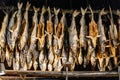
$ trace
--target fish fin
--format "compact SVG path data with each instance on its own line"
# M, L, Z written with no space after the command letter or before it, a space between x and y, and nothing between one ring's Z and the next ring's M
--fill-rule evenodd
M37 8L34 6L33 5L34 12L38 12L39 10L39 8Z
M87 8L85 9L84 10L81 6L81 11L82 15L86 15L85 14L87 10Z
M79 13L76 9L73 13L73 17L77 17L75 16L79 15L80 11Z
M58 9L54 8L54 12L56 16L57 16L60 10L61 9Z
M43 15L46 11L45 6L43 6L42 9L42 13Z
M17 7L18 5L18 9L21 9L23 5L23 3L18 3Z
M13 33L13 30L8 29L9 32Z
M28 1L26 5L26 10L28 11L31 5Z

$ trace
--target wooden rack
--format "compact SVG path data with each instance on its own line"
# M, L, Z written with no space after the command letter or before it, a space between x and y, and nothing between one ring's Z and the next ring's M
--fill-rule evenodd
M120 67L118 67L118 72L116 71L107 71L103 72L97 71L68 71L67 74L67 75L66 75L66 71L57 72L53 71L49 72L50 71L37 71L39 70L35 71L31 70L25 71L17 71L9 70L5 70L5 75L4 75L0 77L6 80L8 78L13 80L14 79L18 79L23 78L23 80L26 78L27 79L32 78L30 79L40 78L44 78L42 77L47 78L51 78L49 77L55 78L64 77L65 78L67 76L70 77L77 77L75 78L84 77L119 77L119 80L120 80ZM67 78L65 79L67 80L69 79Z

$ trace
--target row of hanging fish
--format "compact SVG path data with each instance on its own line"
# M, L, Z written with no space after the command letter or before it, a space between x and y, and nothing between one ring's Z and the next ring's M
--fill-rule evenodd
M106 31L104 26L102 22L102 16L106 15L108 13L106 13L103 8L99 13L98 17L98 21L97 23L94 19L94 14L90 6L89 9L91 13L91 21L89 22L89 26L86 25L85 16L88 9L88 8L85 9L81 8L81 13L81 15L79 29L80 27L79 33L76 27L76 18L80 13L76 9L72 14L71 23L70 27L68 26L67 25L66 12L62 10L62 16L59 21L58 14L59 14L61 10L59 9L54 8L54 12L52 13L51 14L51 10L48 6L48 8L42 7L41 11L41 13L39 8L33 7L34 13L33 17L32 18L32 26L30 29L29 20L29 15L28 15L31 4L29 2L26 4L26 8L23 15L22 14L22 9L23 5L22 3L18 3L18 10L13 13L9 22L9 15L8 13L4 11L5 15L4 19L3 20L0 32L0 57L2 62L6 61L8 66L11 67L13 66L13 70L29 70L33 67L35 71L39 67L41 71L60 71L66 68L65 67L69 62L69 70L73 71L77 65L81 65L85 68L90 66L93 68L98 67L99 71L105 71L106 69L111 70L118 66L119 62L120 52L120 18L118 20L118 25L117 27L114 23L111 7L110 10L110 17L109 15L110 23L108 27L107 25L108 30ZM45 21L44 15L47 11L48 19ZM120 13L118 10L116 14L120 17ZM65 44L68 45L66 48ZM113 60L110 59L113 58ZM39 15L40 17L38 18ZM53 19L54 16L54 21ZM68 36L67 34L68 31ZM40 15L39 14L40 11Z

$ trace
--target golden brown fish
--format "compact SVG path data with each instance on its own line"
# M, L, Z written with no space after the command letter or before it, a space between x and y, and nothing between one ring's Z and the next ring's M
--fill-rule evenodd
M97 42L98 37L100 37L100 35L98 35L98 27L94 19L94 14L90 6L89 8L91 12L92 18L90 23L89 24L89 36L86 36L86 37L91 39L92 40L92 44L94 48L96 48Z
M17 11L15 11L12 16L10 20L9 24L7 28L8 29L7 34L7 43L10 49L12 49L11 44L12 46L12 40L11 42L12 34L12 27L14 26L16 17Z
M75 10L72 15L72 21L70 26L68 30L69 34L69 38L70 50L73 50L69 52L72 52L72 57L74 54L74 58L75 56L77 60L77 56L78 42L78 38L76 26L75 17L80 13ZM72 62L72 64L73 64L73 63Z
M3 20L0 32L0 45L3 49L5 47L6 41L6 30L8 23L8 17L9 17L7 12L4 12L5 14L4 20Z
M37 39L38 37L38 48L39 50L43 49L45 44L45 40L46 34L43 32L45 32L44 28L45 26L44 22L45 24L44 18L44 14L46 11L44 6L43 5L42 10L40 17L40 20L38 26Z
M37 36L38 22L38 14L39 8L37 8L33 7L34 11L34 15L32 20L33 22L32 26L33 24L32 31L30 37L30 43L29 52L32 52L36 47Z
M47 21L47 30L46 32L47 36L47 47L48 49L51 45L52 46L53 33L53 28L52 17L50 7L48 7L47 11L48 9L48 13L49 19Z
M85 10L82 8L81 7L82 18L81 16L80 23L80 27L81 25L80 29L79 40L80 46L84 48L86 50L87 43L86 39L87 33L87 27L85 21L85 14L87 10L87 7Z
M29 2L27 2L26 7L25 14L24 12L24 17L22 22L23 32L20 38L19 45L18 43L19 47L18 46L19 50L22 50L26 44L28 39L28 30L29 26L28 15L28 11L30 7L31 3L30 5Z
M11 31L12 32L11 45L11 49L9 50L13 51L15 47L16 40L18 39L18 34L19 36L20 29L22 22L22 14L21 10L23 5L23 3L18 3L18 7L17 16L17 20L13 27Z
M104 12L104 7L100 12L99 14L98 25L98 32L100 36L99 38L100 50L103 54L105 51L106 45L107 40L108 41L106 38L104 26L102 22L102 16L106 14L105 10Z
M38 62L37 61L38 57L39 53L38 55L39 52L36 50L34 50L33 55L34 53L33 58L33 67L35 71L37 70L38 66Z

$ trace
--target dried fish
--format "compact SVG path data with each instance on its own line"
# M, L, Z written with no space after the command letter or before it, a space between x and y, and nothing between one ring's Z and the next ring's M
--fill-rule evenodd
M92 40L92 44L95 49L96 47L98 37L100 37L100 35L98 35L98 27L94 19L94 14L90 6L89 8L91 12L92 18L90 23L89 24L89 36L86 36L86 37L91 39Z
M80 46L80 48L78 56L78 61L80 65L82 64L83 60L82 50Z
M16 17L17 11L15 11L12 16L10 20L9 24L7 28L8 32L7 30L7 43L11 51L12 47L12 40L11 42L12 34L12 29L15 23L15 19Z
M42 11L40 16L40 20L38 26L37 39L38 37L38 48L39 50L43 49L45 44L45 40L46 34L43 33L45 32L44 29L45 25L44 22L45 24L44 18L44 14L46 11L44 6L43 5Z
M80 13L75 10L73 13L72 18L71 27L70 25L68 32L69 30L69 40L70 48L72 51L74 56L77 58L76 55L77 55L78 41L78 37L76 27L75 17ZM70 52L71 52L71 51L70 50Z
M13 51L15 47L16 39L17 41L20 30L22 19L22 14L21 10L23 5L23 3L18 3L18 7L17 16L17 20L13 27L11 31L12 32L11 45L11 49L9 49Z
M38 62L37 61L38 57L38 53L40 53L36 50L34 50L33 55L34 53L33 58L33 67L35 71L37 70L38 66Z
M28 37L28 30L29 26L28 17L28 11L30 7L31 3L30 5L28 1L26 5L26 10L24 14L23 23L22 21L22 26L24 29L22 34L20 38L20 41L18 45L19 45L19 50L22 50L27 43Z
M80 25L81 25L80 30L79 39L80 47L84 47L85 51L86 50L87 44L86 38L87 34L87 27L85 21L85 14L87 10L87 7L85 10L82 8L81 7L82 18L81 16Z
M105 52L106 44L105 44L108 40L106 38L105 34L104 25L102 23L102 18L101 17L107 13L104 11L104 7L100 12L99 14L98 25L98 32L100 36L99 38L100 50L103 54Z
M47 47L48 49L51 45L52 46L53 33L53 28L52 17L50 7L48 7L47 11L48 9L48 13L49 19L47 21L47 30L46 32L47 36Z
M117 42L118 36L117 26L114 24L113 16L112 15L112 11L110 7L110 14L111 18L108 19L110 19L110 23L109 30L110 38L112 41L114 47L116 47L120 44Z
M75 58L71 49L69 51L69 57L68 61L69 61L71 65L70 66L70 70L73 71L75 67Z
M97 58L99 62L98 65L99 71L105 71L105 67L106 68L104 57L105 59L104 54L100 53L100 51L98 51L97 54Z
M32 52L36 47L37 36L38 22L38 17L37 19L38 15L39 8L37 8L33 7L34 11L33 21L33 25L32 32L30 38L30 43L29 52Z
M47 69L47 65L48 59L47 61L46 55L45 57L42 64L39 65L41 70L42 71L46 71Z
M5 13L4 21L3 19L2 26L0 32L0 45L3 49L5 47L6 41L6 29L8 25L8 17L9 17L7 12L3 12Z

